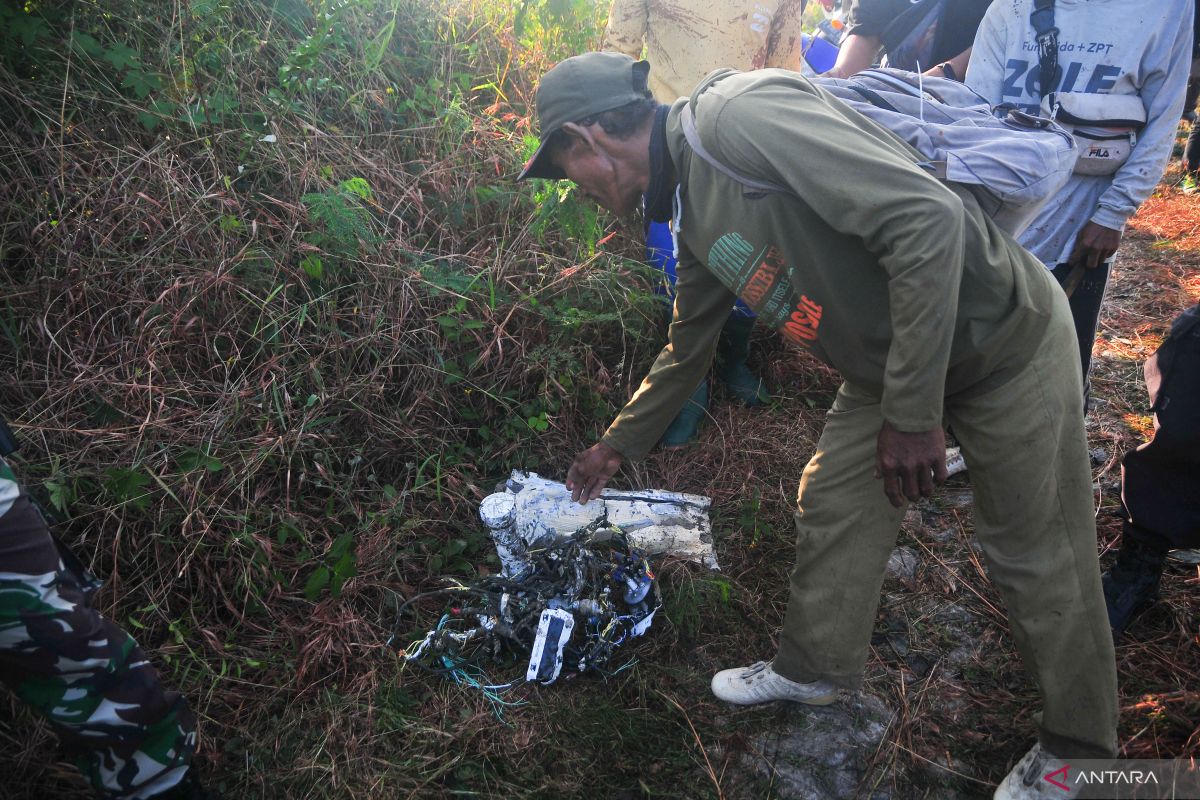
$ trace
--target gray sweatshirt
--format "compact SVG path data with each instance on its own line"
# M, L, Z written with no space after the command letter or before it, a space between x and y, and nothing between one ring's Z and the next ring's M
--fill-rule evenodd
M1020 242L1050 268L1069 259L1077 233L1089 221L1119 231L1158 184L1173 146L1190 66L1193 0L1055 0L1055 24L1059 29L1059 63L1063 76L1059 91L1141 96L1148 119L1127 162L1112 176L1073 176L1020 237ZM995 0L978 29L965 83L995 104L1010 103L1036 110L1041 100L1036 84L1039 69L1035 33L1029 18L1033 0Z

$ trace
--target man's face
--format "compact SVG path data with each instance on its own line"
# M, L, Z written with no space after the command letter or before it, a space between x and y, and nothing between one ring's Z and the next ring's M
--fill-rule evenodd
M620 216L631 215L640 205L645 181L640 179L634 166L626 162L619 149L608 147L612 140L599 126L589 126L590 136L563 136L564 142L549 153L551 160L588 197L613 214Z

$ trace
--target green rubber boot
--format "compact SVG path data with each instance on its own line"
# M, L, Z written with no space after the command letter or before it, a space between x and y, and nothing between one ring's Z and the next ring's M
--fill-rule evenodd
M704 379L700 384L660 439L659 444L664 448L676 448L685 446L693 442L697 437L700 424L707 414L708 406L708 380Z
M749 368L746 363L749 352L749 344L755 318L737 314L731 314L723 328L718 342L716 354L716 374L725 385L732 396L749 407L761 405L769 400L769 394L764 384Z

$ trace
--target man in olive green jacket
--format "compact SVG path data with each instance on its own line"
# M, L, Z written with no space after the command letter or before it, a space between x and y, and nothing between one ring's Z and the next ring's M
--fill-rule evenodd
M566 60L544 75L536 98L543 143L520 177L567 178L613 214L645 210L653 219L671 219L678 246L678 291L668 345L601 441L575 458L566 482L578 501L594 499L624 460L643 457L709 366L716 337L737 295L766 323L839 370L844 379L799 489L797 559L778 652L771 663L722 671L712 679L717 697L743 704L785 699L824 704L861 682L882 579L907 502L929 496L945 476L944 424L950 422L970 464L975 491L975 523L994 581L1008 605L1014 641L1041 688L1044 705L1038 743L1017 768L1054 768L1061 758L1110 757L1116 752L1116 688L1114 655L1101 592L1086 441L1078 407L1080 377L1072 362L1072 322L1064 299L1041 265L988 219L969 190L931 178L911 147L791 71L715 72L688 99L657 106L645 89L649 66L617 53L592 53ZM694 152L683 131L689 116L709 160ZM786 187L783 192L747 189L745 177ZM1039 796L1020 793L1011 774L997 797Z

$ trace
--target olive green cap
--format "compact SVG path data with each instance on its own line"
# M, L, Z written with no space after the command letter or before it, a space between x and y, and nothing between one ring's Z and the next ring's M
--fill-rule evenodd
M544 75L537 88L535 101L541 139L537 150L516 179L532 178L562 179L566 177L551 161L547 154L547 146L557 131L567 122L574 122L651 96L646 84L650 66L647 61L637 61L624 54L612 52L591 52L569 58L557 64Z

